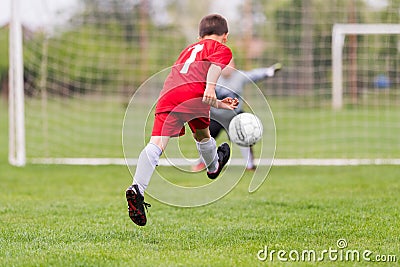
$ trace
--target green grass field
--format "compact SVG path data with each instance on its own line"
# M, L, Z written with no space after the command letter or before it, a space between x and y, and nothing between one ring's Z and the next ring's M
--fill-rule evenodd
M89 167L55 166L28 166L24 168L15 168L1 162L1 181L3 192L0 197L1 230L0 245L0 265L5 266L224 266L270 266L270 259L263 263L257 259L257 252L265 246L272 250L297 250L312 249L318 251L336 247L337 239L346 238L349 250L370 250L376 255L400 255L399 198L400 183L398 177L398 167L389 166L347 167L274 167L266 183L254 194L247 194L248 179L244 179L228 196L213 204L198 208L178 208L167 206L147 197L152 206L148 215L149 221L147 226L140 228L133 224L127 216L124 190L131 180L125 168L116 166ZM352 265L358 262L332 262L326 257L325 262L330 265ZM273 262L282 264L278 259L274 258ZM306 267L311 262L303 262ZM369 263L361 260L359 264Z
M148 197L145 199L153 205L149 210L147 226L140 228L133 224L128 217L124 191L132 180L125 166L84 166L30 165L20 168L10 166L7 162L7 127L6 112L2 112L0 123L0 182L2 190L0 197L0 266L271 266L287 266L276 254L264 261L258 259L257 254L267 246L269 251L287 251L286 258L294 251L315 250L318 258L324 250L337 249L337 240L346 239L348 246L340 251L371 251L370 260L384 255L388 261L396 257L396 262L374 264L361 258L359 262L345 259L330 260L326 254L323 262L327 266L352 266L356 265L391 266L398 264L400 255L400 175L399 166L301 167L273 167L268 178L259 190L252 194L246 192L251 176L248 172L234 190L221 200L209 205L197 208L179 208L168 206ZM162 167L160 171L187 185L198 183L198 179L207 179L204 173L188 176L172 168ZM288 259L292 266L321 265L316 261L295 261ZM228 168L226 175L234 175L241 167Z

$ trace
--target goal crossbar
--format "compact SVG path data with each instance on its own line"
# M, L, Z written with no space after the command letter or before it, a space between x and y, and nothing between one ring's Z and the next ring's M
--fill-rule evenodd
M334 24L332 32L332 107L337 110L342 108L343 104L343 70L342 66L343 60L343 48L346 35L369 35L376 34L374 35L383 34L400 34L400 24Z

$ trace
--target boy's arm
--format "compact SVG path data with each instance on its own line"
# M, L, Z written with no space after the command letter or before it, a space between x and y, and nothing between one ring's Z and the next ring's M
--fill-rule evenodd
M222 70L220 66L213 64L211 64L208 70L206 82L206 87L204 92L202 101L204 103L217 108L217 99L215 91L216 84L219 77L220 77L221 73Z
M218 100L215 91L215 89L217 81L221 74L222 68L214 64L211 64L210 68L209 68L207 76L206 87L203 97L202 102L216 108L223 109L233 110L233 109L237 108L238 104L239 103L237 98L234 98L228 97L222 100Z

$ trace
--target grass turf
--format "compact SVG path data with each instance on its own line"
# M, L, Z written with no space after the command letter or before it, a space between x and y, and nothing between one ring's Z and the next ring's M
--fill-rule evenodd
M267 246L271 250L297 250L312 249L318 251L336 247L336 241L341 238L347 239L349 249L362 251L367 249L376 254L395 255L400 256L399 197L400 185L397 166L321 167L273 167L269 177L262 187L254 194L247 194L247 188L250 176L245 176L236 188L219 202L199 208L179 208L167 206L147 197L147 201L151 203L148 226L141 228L130 222L123 193L131 179L125 167L119 166L90 167L86 166L58 166L30 165L24 168L15 168L1 162L1 181L3 192L0 196L1 233L0 238L0 265L5 266L228 266L267 266L271 261L262 262L257 259L257 252ZM358 262L330 261L326 257L325 262L331 265L344 265ZM178 173L174 168L163 167L163 172ZM296 266L302 264L306 266L313 262L296 262ZM273 262L279 265L283 264L275 257Z

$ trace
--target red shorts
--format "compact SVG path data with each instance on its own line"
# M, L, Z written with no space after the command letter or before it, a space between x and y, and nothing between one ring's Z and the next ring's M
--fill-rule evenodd
M196 133L196 129L204 129L210 126L210 121L209 117L198 117L194 114L189 113L171 112L162 112L160 113L156 113L152 132L152 136L167 136L174 137L181 136L185 134L185 128L184 124L187 122L192 132L192 133Z

